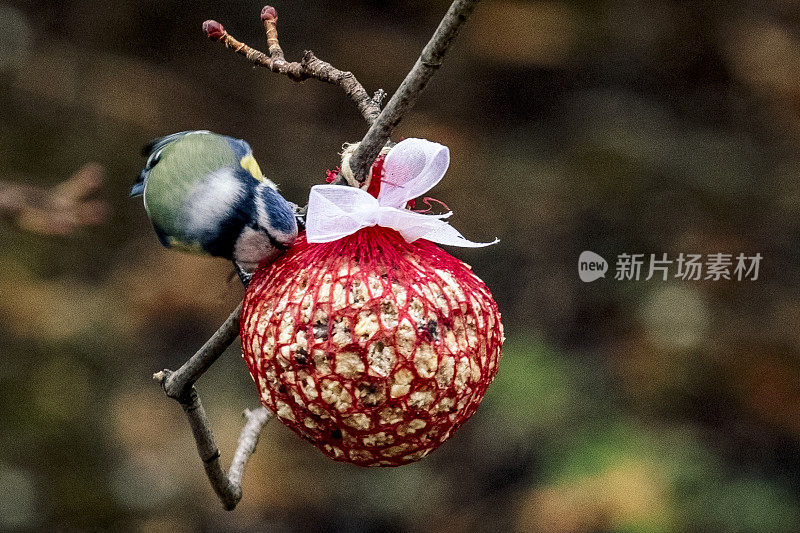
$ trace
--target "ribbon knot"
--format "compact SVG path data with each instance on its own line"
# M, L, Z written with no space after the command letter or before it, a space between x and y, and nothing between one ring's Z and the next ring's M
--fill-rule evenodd
M392 212L396 209L393 208L379 205L377 209L368 211L365 215L365 220L369 226L387 226L388 223L391 223Z
M468 240L444 220L450 216L452 212L441 215L431 215L409 211L405 207L409 201L424 194L440 182L449 165L449 149L445 146L422 139L409 138L402 141L389 151L384 162L381 189L377 199L362 189L338 185L317 185L311 188L306 219L306 231L308 243L321 243L333 241L354 233L363 228L377 225L397 230L408 243L421 238L441 244L463 247L482 247L497 243L498 239L488 243L478 243Z

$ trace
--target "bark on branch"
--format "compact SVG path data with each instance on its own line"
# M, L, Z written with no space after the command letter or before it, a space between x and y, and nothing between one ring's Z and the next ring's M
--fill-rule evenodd
M248 460L254 451L261 429L271 417L271 413L264 407L245 411L246 422L239 439L237 449L227 475L220 464L220 452L215 442L209 421L199 396L194 386L197 379L213 364L238 336L242 304L240 303L213 336L185 363L177 371L165 370L156 373L153 377L169 397L175 399L182 407L188 419L196 444L199 456L203 462L207 477L226 510L234 509L242 497L241 487L243 471Z
M180 402L186 398L195 382L222 354L239 335L239 325L242 308L241 302L221 326L201 348L176 371L165 370L154 375L154 379L158 381L168 396Z
M351 158L351 170L356 180L363 184L373 163L383 147L389 139L393 130L414 104L430 79L441 66L446 53L459 31L479 0L455 0L451 5L411 70L378 117L372 124Z
M319 59L309 50L305 51L301 62L287 62L278 41L277 30L277 12L272 6L266 6L262 11L261 17L267 34L268 48L269 53L266 54L239 41L229 34L219 22L212 20L204 21L203 30L210 39L224 43L226 47L245 57L252 63L288 77L293 81L300 82L312 78L339 86L354 102L368 124L372 124L380 114L380 100L370 96L352 73L335 68L331 64Z

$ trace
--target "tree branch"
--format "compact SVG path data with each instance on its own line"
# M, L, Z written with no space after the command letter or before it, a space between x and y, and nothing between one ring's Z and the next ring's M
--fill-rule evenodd
M195 382L221 355L239 335L239 325L242 308L241 302L221 326L201 348L175 372L164 370L155 374L154 379L159 382L167 395L180 402L186 398Z
M450 7L413 67L378 117L372 124L351 158L351 169L356 180L364 185L372 164L390 137L393 130L416 101L430 79L441 66L446 53L459 31L479 0L455 0Z
M201 348L176 371L165 370L155 373L153 378L162 388L168 396L178 401L187 416L197 447L199 456L203 462L207 477L226 510L233 510L242 497L241 482L245 465L255 449L260 431L271 415L265 407L245 411L246 423L240 436L237 449L227 475L222 468L219 461L220 453L216 445L208 418L194 385L197 380L221 355L239 334L239 326L242 304L240 303L223 324Z
M255 449L261 429L271 417L271 413L263 406L253 410L245 410L246 423L240 435L236 452L227 476L220 465L220 452L215 442L209 421L196 389L192 385L186 395L179 401L188 419L196 444L197 449L212 487L226 510L233 510L241 499L242 495L241 483L244 467ZM153 376L159 382L160 372Z
M277 73L285 75L294 81L299 82L312 78L339 86L354 102L368 124L374 123L380 113L380 102L369 95L351 72L338 70L330 64L317 58L311 51L305 51L301 62L287 62L278 41L277 30L277 13L274 7L266 6L262 9L261 17L266 29L269 54L266 54L239 41L229 34L219 22L212 20L204 21L203 30L210 39L224 43L226 47L245 57L255 65L263 67Z

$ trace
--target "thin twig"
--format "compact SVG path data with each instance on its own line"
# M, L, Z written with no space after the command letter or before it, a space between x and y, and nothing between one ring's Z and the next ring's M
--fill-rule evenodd
M271 6L265 6L262 10L261 17L265 30L267 36L268 52L273 61L284 60L284 54L280 46L277 33L277 12L275 8Z
M245 464L254 451L262 427L270 419L270 413L263 407L250 411L244 411L247 421L239 439L239 443L227 476L219 463L220 452L214 440L210 424L194 384L199 378L221 355L239 334L239 325L242 307L241 302L223 324L201 348L176 371L166 370L155 373L153 378L163 389L168 396L178 401L186 414L194 437L199 454L210 482L226 510L233 510L242 497L241 482Z
M241 302L221 326L201 348L176 371L165 370L154 375L154 379L162 384L163 389L168 396L179 401L183 399L189 394L189 390L197 380L221 355L239 335L239 325L242 308Z
M210 39L222 42L229 48L242 55L254 64L287 76L294 81L299 82L312 78L339 86L354 101L365 120L371 125L380 114L380 105L366 91L351 72L338 70L330 64L317 58L311 51L305 51L301 62L287 62L278 41L277 30L277 12L272 6L266 6L262 11L261 17L266 30L269 49L268 55L239 41L229 34L219 22L212 20L204 21L203 30Z
M364 184L372 164L390 137L393 130L416 101L430 79L441 66L446 53L459 31L479 0L455 0L450 7L413 67L378 117L371 125L352 157L350 167L357 182Z
M261 429L271 417L271 413L263 406L251 411L245 409L246 422L239 439L237 448L227 476L220 463L220 452L215 442L209 421L196 389L192 385L185 396L178 400L187 416L196 444L197 449L212 487L226 510L233 510L241 499L242 495L241 483L245 464L255 450ZM157 373L154 377L157 382L163 376L169 377L169 371ZM165 382L161 380L162 387Z
M246 423L240 435L236 451L229 470L228 478L231 484L241 487L241 482L244 469L247 462L255 450L258 439L262 428L269 420L273 414L265 407L262 406L253 410L245 410L244 415L246 419Z

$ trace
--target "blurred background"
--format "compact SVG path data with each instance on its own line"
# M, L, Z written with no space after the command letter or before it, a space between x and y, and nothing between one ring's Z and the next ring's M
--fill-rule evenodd
M265 172L297 203L337 165L341 144L361 139L366 125L340 89L311 80L300 85L251 65L203 36L201 22L216 18L237 38L264 50L259 3L162 0L0 2L0 530L258 531L361 531L748 532L800 530L800 107L800 2L790 0L680 1L482 1L440 71L394 136L422 136L450 146L453 164L433 194L455 211L454 225L472 240L502 239L491 250L453 250L487 282L500 304L508 338L499 372L476 416L437 451L417 464L391 469L364 469L331 461L277 422L269 423L245 475L244 498L235 513L224 512L205 478L183 412L151 381L152 372L183 363L221 323L243 293L227 262L166 251L158 245L140 202L126 195L142 164L139 148L152 138L180 130L207 129L247 139ZM309 49L339 68L353 71L368 90L395 90L450 3L446 1L278 3L280 43L291 60ZM615 281L612 275L590 284L580 282L575 265L582 250L593 250L612 262L617 253L762 253L758 281ZM256 392L235 344L198 384L227 466L234 450L245 408L257 405Z

